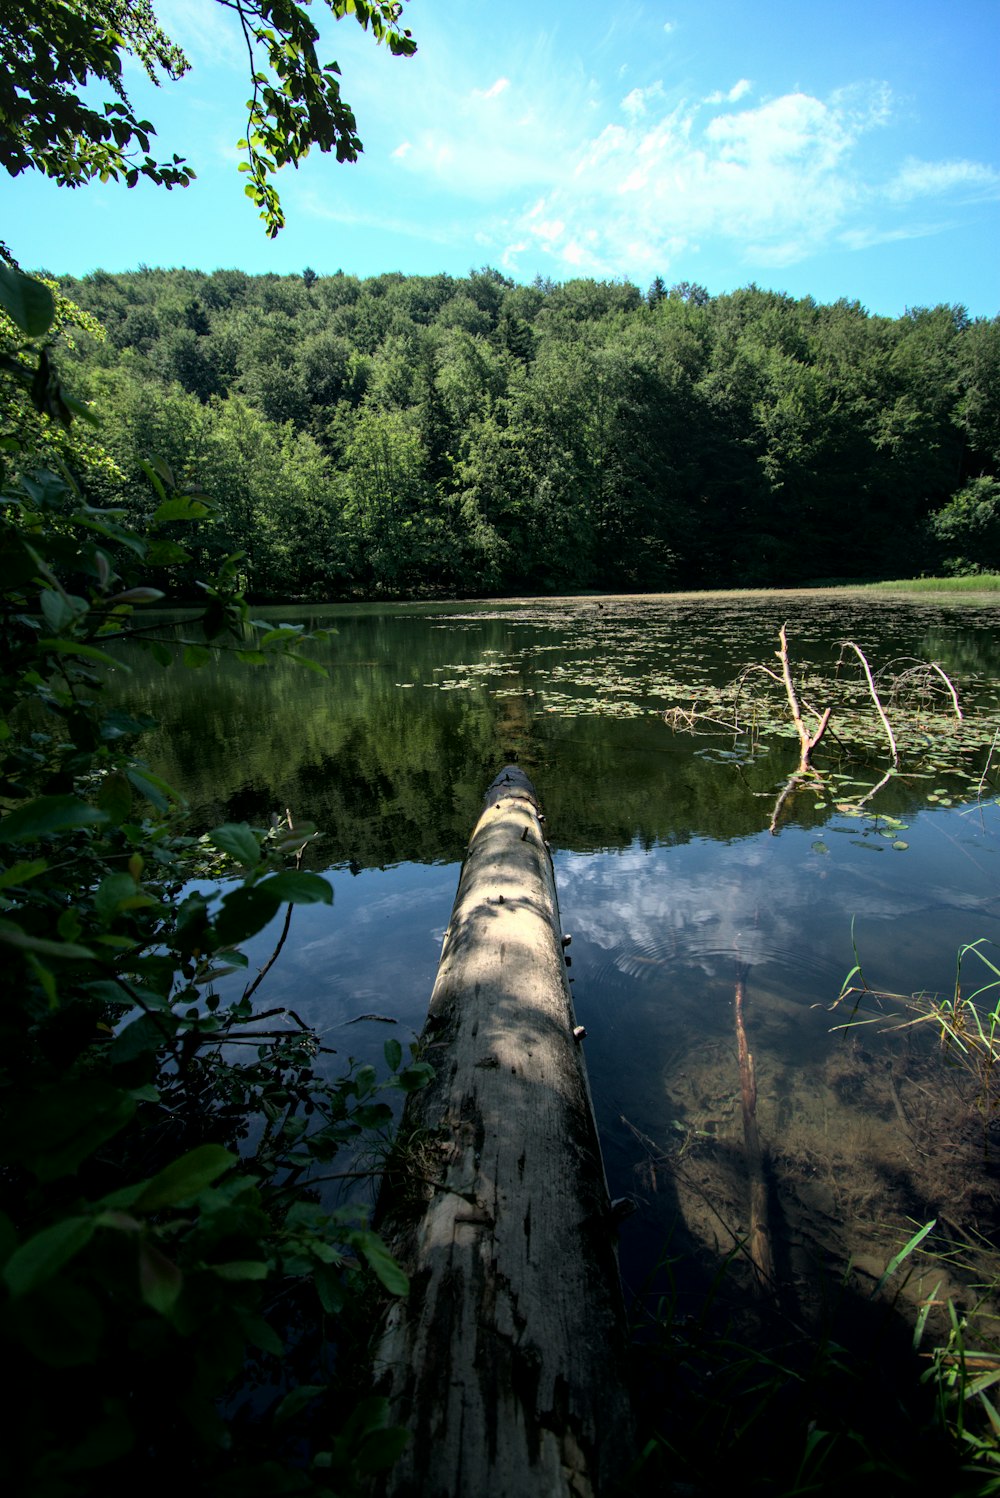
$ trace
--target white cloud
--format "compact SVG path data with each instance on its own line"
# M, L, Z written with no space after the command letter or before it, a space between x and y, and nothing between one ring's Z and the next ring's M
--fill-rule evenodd
M489 99L497 97L510 87L510 80L505 77L499 77L487 90L473 90L473 98Z
M554 66L551 52L539 44L538 53L519 60L518 70L498 77L487 89L472 87L460 71L440 70L431 87L411 74L400 77L407 94L392 105L398 116L405 107L411 149L403 163L413 178L454 199L497 203L508 195L531 194L554 186L571 172L578 141L592 132L587 79L576 75L569 86L557 91L550 85Z
M966 197L1000 197L1000 173L991 167L975 162L960 160L931 162L908 158L886 190L891 201L903 203L926 197L936 197L957 192Z
M657 82L646 88L635 88L622 100L621 107L624 113L634 119L647 115L650 102L663 98L663 83Z
M706 98L705 103L712 105L724 103L734 103L738 101L751 91L752 86L749 80L742 78L727 91L717 90Z
M434 244L447 245L455 238L456 225L443 219L429 219L426 215L415 218L372 210L350 208L345 201L311 189L303 190L293 182L286 195L290 203L294 199L295 211L339 226L377 231L388 238L414 238Z
M986 196L997 187L994 169L974 161L902 161L893 139L905 124L885 83L855 84L821 96L805 88L761 97L758 84L738 75L713 93L710 82L685 99L666 74L650 72L632 51L625 88L618 54L602 76L593 61L560 48L557 31L537 31L494 57L492 78L483 72L482 54L470 58L447 36L413 64L362 69L350 81L367 151L364 182L376 182L376 161L392 169L391 208L416 236L483 245L488 259L515 274L588 274L643 279L654 274L690 273L701 246L754 276L765 266L787 266L819 252L841 252L891 235L920 236L960 197Z
M925 234L927 225L900 226L897 209L912 200L939 199L950 193L994 197L1000 189L1000 173L972 161L908 162L887 182L878 180L867 143L892 120L893 100L886 84L841 88L824 99L802 92L787 93L734 113L683 102L667 113L649 108L658 88L634 89L621 103L626 122L609 124L578 143L570 172L545 193L541 204L514 221L512 240L532 242L555 259L580 268L580 244L592 245L592 272L639 276L669 268L669 261L692 254L699 241L720 240L747 262L783 267L829 247L852 247L851 233L871 233L871 222L897 210L893 233ZM750 92L750 83L742 78L719 101L729 106ZM583 227L597 226L596 240L583 239Z

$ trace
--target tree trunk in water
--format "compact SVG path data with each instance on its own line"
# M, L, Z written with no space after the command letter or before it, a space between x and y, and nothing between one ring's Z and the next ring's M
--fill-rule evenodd
M755 1286L759 1294L770 1294L774 1289L775 1279L768 1219L767 1185L756 1113L757 1090L753 1056L749 1050L744 1020L744 980L742 974L737 980L734 1004L741 1088L741 1098L747 1166L750 1190L750 1231L748 1248L754 1271Z
M436 1081L409 1099L401 1128L402 1149L385 1178L378 1227L411 1278L410 1297L392 1305L376 1357L378 1388L389 1396L393 1421L410 1429L412 1441L386 1480L385 1491L394 1498L527 1498L535 1494L584 1497L609 1491L627 1470L631 1455L631 1418L626 1386L627 1338L606 1182L568 983L552 866L532 785L516 767L508 767L490 788L461 876L423 1037Z

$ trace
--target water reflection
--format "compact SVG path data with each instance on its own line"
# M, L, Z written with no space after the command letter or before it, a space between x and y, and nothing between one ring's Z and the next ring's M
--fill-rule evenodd
M957 679L967 706L995 719L1000 658L991 609L775 599L704 604L689 600L587 601L323 612L339 631L323 646L328 681L287 666L250 675L234 663L133 677L121 693L163 724L148 750L153 767L188 793L204 825L230 817L261 821L286 804L325 830L313 856L333 873L336 905L296 911L292 939L267 984L268 1003L289 1003L342 1054L377 1060L386 1033L380 1021L351 1022L363 1014L391 1015L415 1034L421 1027L463 854L485 788L502 762L516 756L534 777L547 811L564 925L574 935L572 976L613 1193L634 1195L640 1210L622 1240L625 1274L637 1285L670 1230L697 1260L727 1252L747 1226L733 1003L736 975L746 972L747 1028L757 1067L760 1127L772 1174L772 1207L781 1232L780 1275L803 1307L820 1274L855 1260L884 1266L910 1219L941 1215L965 1230L991 1232L996 1218L992 1157L983 1162L983 1126L962 1072L945 1066L928 1031L838 1030L830 1007L853 960L852 930L871 985L903 993L950 988L958 946L982 936L1000 942L997 804L973 796L986 756L969 757L964 780L912 764L857 816L844 809L881 776L884 763L847 765L857 785L804 791L790 805L777 837L767 832L776 799L797 759L795 744L776 738L749 756L731 744L670 734L661 716L669 692L697 693L772 655L777 627L793 608L796 660L828 663L847 634L878 659L932 655ZM251 966L266 960L267 933L252 946Z

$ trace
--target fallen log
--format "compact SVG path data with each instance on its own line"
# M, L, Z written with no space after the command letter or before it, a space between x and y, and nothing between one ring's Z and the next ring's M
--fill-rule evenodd
M400 1133L402 1148L386 1175L377 1216L380 1231L411 1278L410 1295L392 1306L376 1356L377 1387L389 1396L392 1422L409 1428L412 1441L385 1481L390 1498L529 1498L536 1494L591 1498L621 1481L629 1465L631 1421L626 1385L627 1338L608 1193L570 993L553 872L532 784L517 767L508 766L490 787L482 816L473 832L443 949L422 1041L437 1079L408 1100Z

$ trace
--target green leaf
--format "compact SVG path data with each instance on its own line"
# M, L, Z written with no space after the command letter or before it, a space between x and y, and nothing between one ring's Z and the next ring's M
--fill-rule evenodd
M113 1065L124 1064L134 1060L138 1055L153 1053L167 1045L176 1027L176 1021L170 1013L157 1016L142 1014L123 1029L115 1038L110 1049L110 1060Z
M38 955L28 952L26 961L34 974L48 1002L49 1008L54 1010L59 1007L58 987L53 972L40 961Z
M208 840L216 847L225 852L247 867L254 867L261 861L260 842L247 823L237 824L227 823L208 832Z
M57 637L48 637L37 640L38 647L48 652L74 656L98 662L130 674L131 668L104 651L85 643Z
M133 793L126 775L117 771L104 776L96 797L98 807L107 817L110 824L117 828L129 817L132 807Z
M149 567L162 567L183 564L191 560L191 553L174 541L165 539L158 539L151 543L148 550L146 559Z
M265 631L257 643L263 649L280 642L300 639L305 626L285 625L270 629L266 621L255 620L251 623L256 627Z
M265 893L280 903L289 902L299 904L324 903L333 904L333 889L329 881L316 874L299 870L288 870L267 878L256 887L261 893Z
M157 602L165 596L162 590L147 586L136 586L116 594L107 601L112 605L123 604L144 604Z
M304 1384L290 1391L280 1402L274 1412L274 1420L276 1424L281 1424L293 1418L310 1403L319 1396L327 1393L327 1386Z
M43 616L51 629L57 633L66 628L87 612L87 605L84 599L67 595L63 592L52 589L44 589L40 595L40 604Z
M0 940L8 945L27 952L59 960L92 960L95 954L91 949L70 941L61 941L32 935L11 921L0 921Z
M384 1044L383 1051L386 1062L392 1072L397 1072L401 1064L403 1052L400 1043L395 1039L389 1039Z
M395 1085L401 1090L408 1093L420 1090L433 1081L435 1075L433 1067L429 1063L419 1062L409 1066L386 1085Z
M290 651L283 654L283 658L292 662L325 678L329 676L328 670L322 665L311 658L295 652Z
M96 1297L82 1286L55 1278L42 1285L31 1296L11 1301L12 1319L17 1336L33 1356L45 1366L58 1368L77 1367L93 1363L97 1357L104 1328L104 1317Z
M178 791L167 782L146 769L141 770L130 768L125 771L131 785L159 811L168 811L172 802L175 806L183 804L183 799Z
M207 1144L197 1147L169 1165L151 1180L133 1204L138 1211L154 1211L189 1200L238 1162L238 1157L219 1145Z
M107 813L71 795L53 795L40 797L8 813L0 823L0 844L30 842L53 836L59 832L103 825L108 821Z
M351 1242L357 1247L384 1287L393 1295L404 1296L409 1293L409 1281L407 1276L397 1263L377 1234L365 1229L357 1229L351 1235Z
M351 1113L351 1121L359 1125L363 1128L378 1128L390 1122L392 1118L392 1110L386 1103L380 1103L362 1104Z
M177 521L189 522L203 518L211 513L210 506L202 501L188 496L176 496L161 502L153 516L153 524L160 524Z
M380 1434L388 1428L389 1412L388 1400L383 1396L375 1395L363 1399L354 1409L339 1434L339 1439L353 1446L373 1435Z
M354 1079L356 1094L359 1098L365 1097L374 1090L377 1081L375 1069L371 1064L364 1064L358 1071Z
M198 670L210 662L212 658L212 652L205 646L192 643L185 645L183 659L184 665L190 669Z
M156 720L143 713L137 716L119 709L112 709L104 714L100 723L101 739L110 744L126 737L134 737L158 725Z
M224 1280L237 1282L248 1281L261 1281L267 1278L269 1272L267 1262L250 1261L236 1261L214 1264L207 1266L211 1273Z
M22 333L31 338L42 337L51 326L55 316L55 302L51 290L38 280L8 266L0 264L0 305Z
M215 921L215 930L218 941L224 946L235 945L260 931L276 915L280 905L259 886L241 886L226 895L223 899L221 909Z
M95 1230L96 1222L94 1216L78 1216L65 1219L38 1233L15 1251L4 1268L3 1277L12 1295L19 1296L29 1293L54 1275L89 1242Z
M107 876L100 884L94 896L95 911L102 922L109 924L117 914L123 910L138 908L155 904L153 897L141 890L132 876L125 872L118 872Z
M26 883L47 869L48 865L47 861L43 859L28 861L18 861L5 871L0 874L0 889L8 888Z
M277 1334L262 1317L245 1312L240 1319L244 1333L250 1342L262 1350L280 1358L284 1352L284 1346Z
M44 1183L72 1173L96 1149L124 1127L135 1113L135 1102L126 1092L103 1081L87 1078L38 1089L23 1100L13 1099L3 1135L2 1158L6 1161L23 1164Z
M149 640L139 640L139 646L151 655L158 665L162 667L167 667L171 665L174 657L170 647L161 641Z
M313 1278L323 1310L331 1315L337 1315L342 1311L347 1299L340 1272L332 1266L323 1264L316 1264L313 1273Z
M931 1220L919 1229L897 1253L891 1259L871 1295L871 1299L878 1295L892 1276L909 1255L914 1252L919 1245L936 1226L937 1218Z
M395 1426L383 1429L365 1439L355 1459L357 1468L362 1472L371 1474L388 1470L400 1457L411 1439L409 1431L404 1427Z

